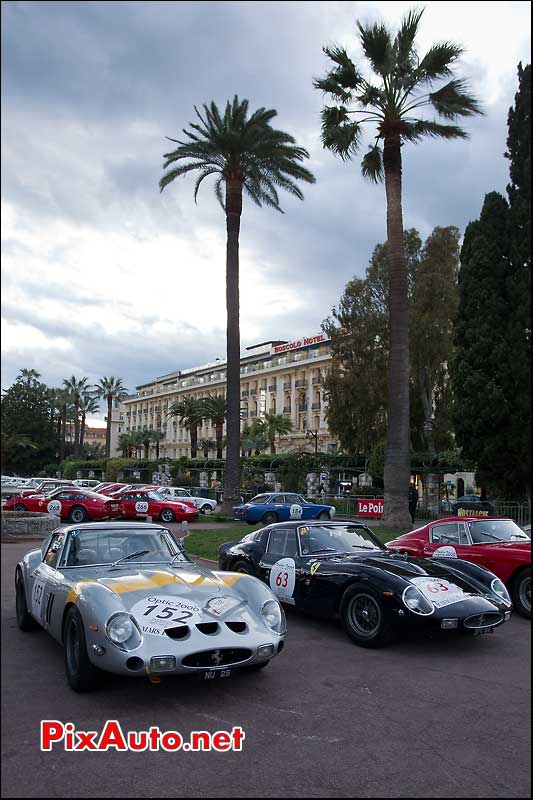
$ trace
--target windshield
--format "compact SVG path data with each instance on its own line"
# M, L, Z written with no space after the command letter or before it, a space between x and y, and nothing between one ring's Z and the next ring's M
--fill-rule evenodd
M251 499L249 502L252 503L262 504L267 503L271 495L267 494L259 494Z
M188 497L192 496L190 492L186 489L182 488L177 488L176 487L175 492L182 496L184 496Z
M74 530L69 534L62 560L63 567L86 567L100 565L110 565L122 560L124 564L144 562L148 563L167 564L171 561L190 561L179 542L168 529L157 529L145 530L133 528L113 528L105 530Z
M350 553L362 550L382 551L386 549L367 528L351 525L325 525L318 526L301 526L298 530L302 555L310 555L315 553L336 552Z
M151 490L146 492L146 495L151 499L157 501L167 501L168 499L158 491L156 490Z
M516 541L518 540L527 541L531 538L512 520L480 520L468 522L473 543L483 543L507 541Z

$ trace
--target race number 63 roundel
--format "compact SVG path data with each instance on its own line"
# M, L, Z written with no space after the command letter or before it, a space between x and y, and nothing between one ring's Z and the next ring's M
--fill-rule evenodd
M293 596L295 585L295 561L291 558L283 558L275 563L272 567L269 581L270 587L276 596L281 600L288 603L294 604Z

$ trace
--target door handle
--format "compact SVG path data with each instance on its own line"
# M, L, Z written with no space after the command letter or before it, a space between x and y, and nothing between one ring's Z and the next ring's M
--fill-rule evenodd
M432 552L433 552L431 548L426 546L425 548L424 546L424 553L427 554L432 554Z

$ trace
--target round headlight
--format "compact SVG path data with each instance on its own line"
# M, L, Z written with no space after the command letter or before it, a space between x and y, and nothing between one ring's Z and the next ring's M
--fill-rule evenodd
M272 599L265 602L261 609L262 616L267 626L273 631L281 635L286 632L286 625L285 614L278 601Z
M114 644L123 649L132 649L140 644L141 638L137 627L130 616L126 613L120 612L111 617L108 621L106 627L106 632L108 637Z
M491 583L491 588L492 592L502 599L507 605L511 605L510 597L506 587L503 583L499 578L495 578Z
M405 606L412 612L423 615L429 615L433 613L434 609L433 605L420 591L416 586L409 586L404 591L402 595L402 600Z

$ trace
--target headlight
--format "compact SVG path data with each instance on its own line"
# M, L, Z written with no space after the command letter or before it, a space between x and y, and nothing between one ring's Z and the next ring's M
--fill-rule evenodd
M491 583L491 588L492 592L501 598L506 605L511 605L511 600L508 592L505 586L501 580L496 577Z
M414 586L409 586L404 591L402 595L402 600L405 606L412 612L422 615L429 615L433 613L434 609L433 605L422 593L419 589Z
M135 622L131 616L124 612L119 612L110 617L106 625L106 633L111 642L121 649L129 651L138 647L142 640L140 632Z
M286 631L286 625L285 614L278 601L271 599L262 604L261 612L266 625L273 631L280 635L284 634Z

